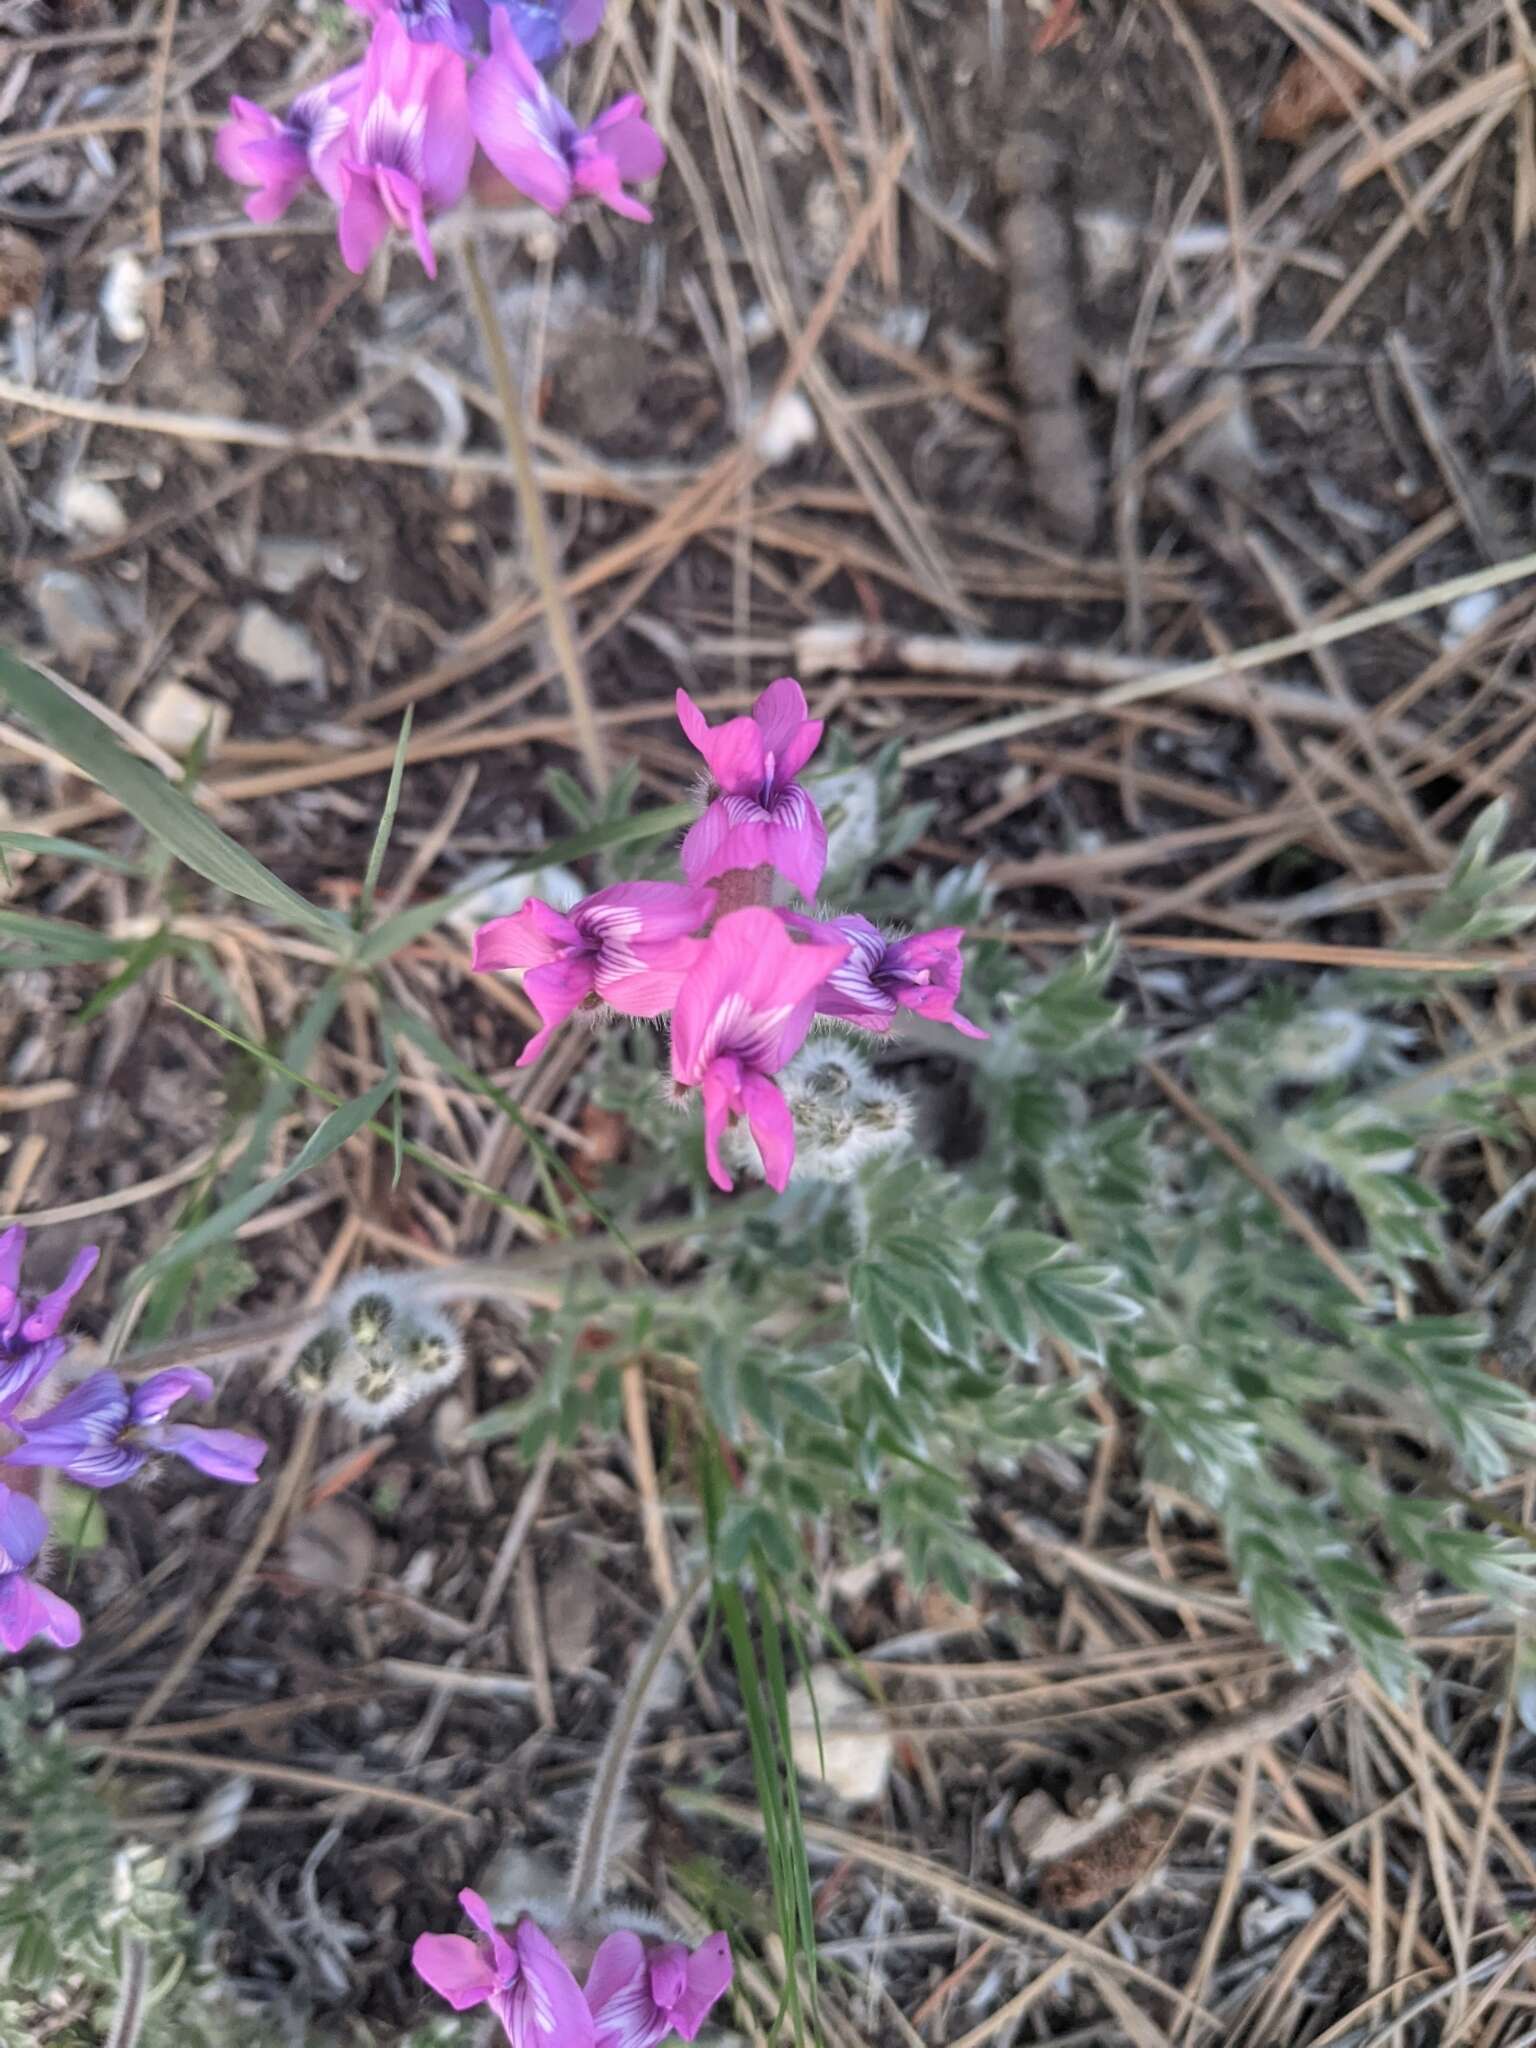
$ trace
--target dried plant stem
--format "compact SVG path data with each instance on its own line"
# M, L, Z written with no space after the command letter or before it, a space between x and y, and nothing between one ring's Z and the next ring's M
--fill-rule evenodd
M646 1712L651 1688L673 1640L709 1579L708 1566L698 1571L669 1610L663 1616L624 1690L598 1765L570 1877L567 1898L575 1914L596 1904L600 1898L631 1755Z
M523 413L523 396L518 390L475 240L466 236L459 252L496 386L507 453L512 465L523 526L552 644L565 684L572 721L588 779L598 796L607 790L609 779L606 750L595 715L558 570Z
M323 1412L318 1406L304 1409L289 1455L257 1531L247 1551L196 1630L132 1716L127 1731L130 1735L145 1730L178 1690L245 1595L258 1568L278 1536L308 1474Z

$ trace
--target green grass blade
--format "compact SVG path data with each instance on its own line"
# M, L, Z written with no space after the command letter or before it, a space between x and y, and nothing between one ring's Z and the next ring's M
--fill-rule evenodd
M119 742L107 726L45 675L0 648L0 691L27 723L86 775L114 797L178 859L208 880L339 949L344 942L344 929L335 918L306 902L204 814L187 795Z
M429 1168L455 1185L486 1200L524 1224L534 1236L543 1237L549 1220L457 1167L415 1141L406 1139L401 1146L405 1156ZM281 1061L267 1049L187 1005L173 1002L171 1006L254 1058L276 1076L336 1107L344 1106L342 1098ZM366 1128L387 1143L393 1143L390 1126L375 1119Z
M692 805L680 804L649 809L637 815L598 826L554 842L531 853L511 857L496 879L505 879L569 862L612 847L678 832L697 815ZM356 957L360 965L375 965L433 929L455 909L479 895L488 884L481 880L442 897L401 910L369 933L359 946Z
M156 1253L139 1268L133 1279L138 1286L152 1285L168 1271L190 1261L228 1238L290 1183L323 1162L360 1130L372 1127L375 1116L397 1084L395 1075L387 1074L355 1102L342 1104L323 1120L293 1159L270 1179L233 1196L176 1241Z
M375 892L399 803L407 749L412 726L413 708L408 706L401 724L384 803L363 880L356 921L359 929L365 928L371 914Z
M0 939L20 941L31 947L38 955L61 964L93 964L120 958L130 949L126 943L71 921L10 909L0 909Z
M10 850L67 859L83 864L96 866L125 875L137 875L140 871L139 864L70 838L39 834L17 830L0 830L0 851Z
M142 977L158 960L181 949L173 934L162 929L149 935L130 950L123 967L100 987L82 1007L71 1021L75 1028L91 1023L115 1000Z

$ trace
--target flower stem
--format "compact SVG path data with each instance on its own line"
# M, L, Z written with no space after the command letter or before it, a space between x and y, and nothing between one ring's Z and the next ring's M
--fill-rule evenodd
M595 794L602 797L609 784L606 752L589 691L557 567L525 422L523 396L518 390L474 236L465 236L460 246L461 260L493 376L501 412L506 451L512 465L523 526L556 660L564 678L572 721L588 779Z
M662 1618L625 1688L600 1758L569 1881L568 1900L574 1915L600 1904L612 1841L634 1744L644 1720L652 1686L673 1639L709 1580L711 1568L702 1566Z

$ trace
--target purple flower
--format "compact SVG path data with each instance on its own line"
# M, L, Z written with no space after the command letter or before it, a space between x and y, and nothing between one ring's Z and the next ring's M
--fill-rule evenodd
M771 1079L804 1042L815 1012L817 991L844 956L845 946L797 943L771 909L745 908L720 918L678 992L672 1023L672 1072L680 1088L699 1087L703 1098L706 1157L711 1180L726 1193L734 1186L720 1159L719 1144L732 1116L745 1116L758 1148L766 1181L779 1192L787 1185L794 1161L795 1137L790 1109Z
M267 1447L263 1441L228 1430L165 1422L164 1418L176 1403L188 1395L208 1401L214 1385L205 1373L188 1367L157 1372L131 1391L110 1371L92 1373L36 1418L12 1420L23 1440L4 1460L11 1465L55 1467L79 1485L103 1489L134 1477L155 1453L176 1454L212 1477L237 1484L253 1484Z
M849 948L844 962L829 974L817 997L817 1014L843 1020L873 1031L888 1031L901 1008L937 1022L948 1023L967 1036L983 1040L990 1035L956 1011L963 969L959 950L964 928L952 927L892 940L861 915L848 914L823 922L791 912L783 912L785 923L823 943L842 942Z
M419 42L444 44L464 58L471 55L486 24L487 0L347 0L347 5L369 17L376 24L387 15L397 15L412 39Z
M585 1997L596 2025L595 2048L653 2048L671 2033L693 2042L712 2006L730 1985L734 1969L726 1935L713 1933L694 1952L675 1942L648 1948L636 1933L621 1930L609 1935L597 1950L585 1985Z
M625 1015L653 1018L669 1009L700 945L689 937L708 919L714 905L714 891L665 882L619 883L596 892L563 914L538 898L530 898L516 914L493 920L475 933L472 965L479 970L528 968L524 987L545 1025L525 1048L517 1063L524 1067L540 1057L554 1029L593 993Z
M220 167L234 182L255 187L244 209L252 221L265 222L280 218L304 184L313 178L333 201L340 199L339 159L345 143L352 101L362 74L362 66L354 66L301 94L282 117L237 95L230 100L230 118L216 138L215 153Z
M827 835L818 809L795 777L813 754L822 736L823 722L808 718L805 696L794 678L777 679L758 699L751 713L712 729L685 690L677 690L677 713L686 737L705 759L718 793L683 841L680 860L690 882L698 884L731 870L771 865L809 900L814 897L826 865Z
M57 1333L72 1301L98 1261L99 1247L87 1246L76 1255L61 1286L41 1298L29 1300L20 1292L20 1274L27 1233L17 1224L0 1234L0 1419L8 1419L22 1399L52 1370L70 1347Z
M652 214L623 187L655 177L665 164L665 149L644 117L643 100L631 95L615 103L585 130L551 91L520 42L507 9L495 5L490 18L492 54L477 66L468 86L469 116L475 138L488 159L511 185L554 216L563 212L575 196L592 195L626 217L649 223Z
M507 16L523 50L533 63L542 68L554 63L565 49L585 43L598 31L607 0L492 0Z
M475 146L469 129L464 59L444 42L414 42L400 16L387 12L377 21L357 90L348 141L339 161L340 197L339 240L344 261L356 274L364 271L391 228L410 232L428 276L436 276L436 259L426 227L427 215L453 206L465 194Z
M457 2012L488 2002L514 2048L594 2048L594 2021L572 1972L551 1941L529 1917L520 1918L509 1939L496 1928L489 1906L476 1892L466 1889L459 1892L459 1903L485 1939L479 1942L459 1935L421 1935L413 1946L412 1963L418 1975Z
M80 1642L81 1621L74 1607L27 1577L25 1569L37 1559L49 1531L42 1509L30 1497L0 1485L0 1647L14 1654L40 1635L58 1647L69 1648Z

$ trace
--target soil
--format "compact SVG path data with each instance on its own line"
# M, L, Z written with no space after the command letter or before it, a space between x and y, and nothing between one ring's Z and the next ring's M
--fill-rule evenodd
M658 4L629 11L639 49L682 22L655 228L590 218L490 233L485 246L515 358L529 376L590 689L651 800L686 794L692 770L669 717L676 682L725 701L793 667L796 635L814 621L1032 643L1062 655L1192 661L1514 556L1533 522L1533 256L1516 214L1524 100L1326 334L1313 333L1403 211L1389 177L1349 178L1364 148L1507 60L1504 8L1422 0L1405 35L1388 0L993 0ZM505 474L490 376L451 255L434 286L397 250L386 278L350 279L316 208L252 235L209 155L209 124L231 92L272 97L337 9L182 2L178 12L0 0L0 275L23 279L5 374L65 396L178 420L84 424L22 402L2 410L0 634L133 722L155 682L173 673L233 715L201 783L239 839L315 903L353 907L405 701L416 719L395 846L429 856L412 892L440 894L486 857L567 831L543 774L576 761ZM1234 2043L1363 2042L1428 1984L1446 1937L1414 1928L1437 1877L1411 1803L1369 1818L1369 1861L1343 1862L1326 1839L1370 1814L1382 1725L1357 1701L1286 1736L1244 1822L1318 1837L1310 1876L1228 1865L1237 1770L1193 1786L1116 1919L1065 1880L1043 1898L1004 1824L1020 1792L1126 1756L1186 1721L1180 1670L1203 1670L1195 1713L1262 1691L1270 1665L1248 1632L1217 1636L1195 1619L1033 1563L1008 1532L1025 1509L1109 1555L1167 1564L1117 1452L1086 1502L1080 1472L1040 1466L988 1501L981 1525L1021 1580L961 1611L903 1580L828 1578L831 1614L856 1650L953 1667L954 1736L902 1742L884 1805L856 1824L1040 1916L1012 1932L835 1849L817 1863L822 1942L852 1972L843 2039L966 2043L1057 1959L1053 1926L1099 1945L990 2040L1157 2044L1181 2038L1179 2008L1115 1974L1130 1962L1208 2005ZM266 1778L199 1882L242 1985L393 2036L423 2010L399 1958L500 1849L560 1838L655 1595L624 1446L562 1463L535 1528L533 1594L472 1646L475 1671L527 1673L530 1624L571 1629L547 1697L457 1692L415 1769L399 1763L433 1696L408 1674L460 1648L526 1472L510 1448L468 1453L443 1407L407 1421L355 1481L340 1427L316 1453L353 1515L276 1550L155 1731L214 1754L463 1804L468 1822L347 1799L345 1785ZM1492 795L1530 838L1536 713L1527 656L1536 586L1518 583L1480 639L1440 608L1254 678L1235 707L1174 693L1108 718L1044 654L1002 684L896 661L827 682L860 749L1050 704L1070 719L916 769L906 792L937 807L904 867L985 856L1004 880L998 915L1069 941L1111 918L1168 948L1129 956L1122 987L1141 1017L1180 1030L1283 972L1284 941L1380 945ZM118 1281L161 1239L198 1182L102 1207L210 1147L261 1082L162 998L188 992L167 960L95 1017L96 969L27 970L0 983L5 1209L65 1216L37 1237L44 1283L85 1237L106 1247L86 1315L101 1330ZM127 1498L86 1584L97 1623L58 1691L79 1724L120 1731L249 1545L264 1504L172 1485ZM777 309L804 325L850 228L780 22L804 52L861 198L893 139L911 134L900 199L843 293L819 356L818 437L705 528L674 542L657 522L738 439L786 358ZM683 1693L656 1737L636 1881L708 1845L738 1884L766 1883L751 1836L682 1824L660 1790L677 1773L750 1804L754 1790L726 1658L705 1660L719 1715ZM340 1255L339 1186L242 1244L244 1310L289 1306ZM133 850L132 823L0 732L8 822ZM1326 121L1296 145L1265 139L1266 109L1319 20L1367 82L1352 124ZM526 1031L444 957L420 956L412 987L466 1062L502 1074ZM465 1257L505 1243L493 1214L380 1172L367 1204L380 1233ZM1010 275L1005 152L1037 134L1055 138L1045 196L1066 260ZM1479 1771L1495 1739L1485 1640L1441 1655L1432 1727ZM106 925L144 910L111 874L44 858L16 865L14 904ZM43 630L40 579L73 567L122 625L117 647L71 664ZM313 636L325 683L274 687L233 651L239 611L255 600ZM268 1042L280 1043L324 969L245 935L235 951ZM241 428L308 429L393 374L348 459L238 445ZM1101 480L1078 542L1062 540L1049 408L1066 407ZM1021 1665L1079 1718L1033 1736L970 1732ZM125 1765L139 1810L186 1815L210 1788L193 1768ZM145 339L122 341L102 320L102 285L128 253L146 268ZM125 533L70 534L55 508L75 472L118 493ZM517 1371L510 1334L489 1316L474 1327L469 1413ZM292 592L261 581L261 540L318 542L324 562ZM1469 130L1457 125L1394 166L1411 197ZM254 1391L244 1415L284 1452L295 1423L281 1396ZM1276 942L1281 964L1178 954L1211 937ZM1021 367L1006 330L1019 317L1067 362ZM1536 1905L1526 1851L1499 1869L1511 1914ZM1214 1576L1221 1562L1193 1529L1172 1538L1183 1571ZM1440 2008L1402 2022L1405 2044L1453 2039ZM1263 1995L1283 1963L1297 1972L1283 2034ZM139 124L80 141L53 129L121 111ZM145 108L163 118L157 207L146 165ZM339 1075L366 1025L344 1011L330 1037ZM1507 2003L1477 2040L1530 2039ZM1231 1937L1202 1970L1201 1943L1218 1910ZM1275 914L1304 891L1325 892L1300 923ZM162 93L154 37L175 22ZM542 1106L578 1117L572 1081ZM380 459L435 448L437 467Z

